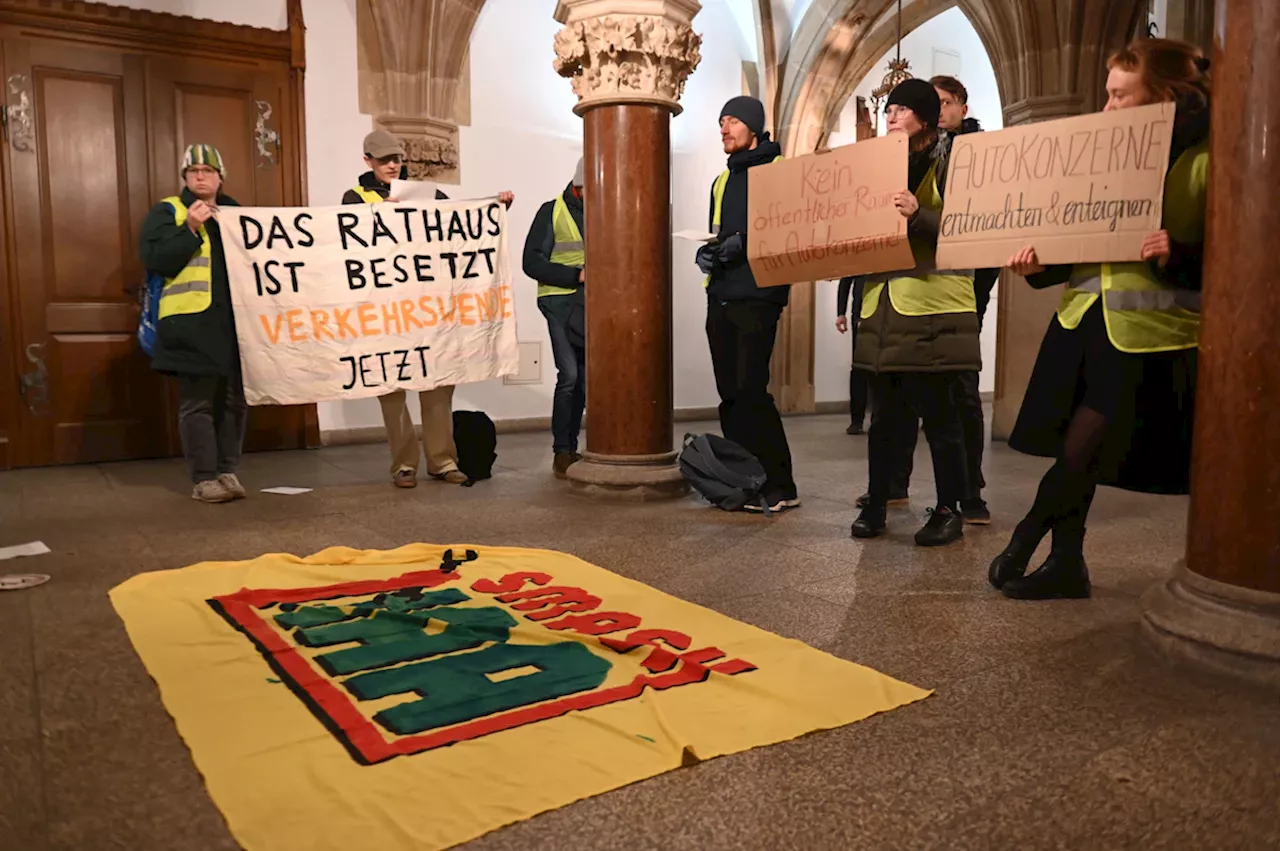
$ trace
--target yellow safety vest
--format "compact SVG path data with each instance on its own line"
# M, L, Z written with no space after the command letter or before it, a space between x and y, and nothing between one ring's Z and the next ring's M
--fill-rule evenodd
M165 280L158 305L158 317L162 320L170 316L196 314L206 310L212 305L212 254L210 241L206 228L203 224L198 231L201 241L201 247L190 259L184 269L175 276ZM174 208L175 222L179 227L185 226L189 210L178 195L162 199Z
M909 241L916 264L915 269L889 273L880 281L867 280L860 317L867 320L875 313L887 279L890 302L896 312L904 316L924 316L957 313L977 313L977 308L974 287L974 270L937 270L935 245L912 237ZM915 193L921 208L941 211L944 202L937 187L936 164L931 167Z
M353 190L360 196L364 203L382 203L385 199L375 191L367 189L357 184Z
M554 243L550 259L551 263L582 269L585 265L585 244L581 232L562 195L555 200L553 215ZM537 291L537 297L560 295L570 295L576 292L576 288L565 288L547 284L539 283Z
M1197 347L1199 343L1200 293L1168 286L1157 279L1147 262L1087 264L1075 266L1057 313L1058 322L1068 330L1076 329L1087 312L1101 296L1109 339L1118 350L1128 353L1148 353L1183 350ZM1185 244L1201 244L1204 238L1209 168L1208 142L1186 150L1177 160L1166 177L1163 223L1172 240Z
M713 185L712 191L713 201L713 215L712 230L718 234L721 222L723 199L727 184L731 173L727 168L717 178ZM704 288L709 287L710 274L704 280ZM779 154L772 162L777 162L785 158Z

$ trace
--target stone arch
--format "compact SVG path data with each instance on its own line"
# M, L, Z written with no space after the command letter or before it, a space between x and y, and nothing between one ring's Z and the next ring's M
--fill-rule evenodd
M915 0L903 8L904 35L946 10L959 5L975 28L993 65L1007 124L1074 114L1096 108L1102 90L1104 57L1127 42L1136 29L1145 6L1144 0L1035 0L1014 3L1003 0ZM793 43L807 47L789 55L781 87L779 138L788 154L797 155L813 151L825 141L832 120L858 83L897 40L896 18L891 14L897 0L815 0L802 20Z

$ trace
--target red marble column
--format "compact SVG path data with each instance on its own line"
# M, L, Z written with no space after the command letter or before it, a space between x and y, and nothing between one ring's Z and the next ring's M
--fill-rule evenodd
M584 461L571 467L569 477L575 487L592 495L646 498L682 495L687 490L675 462L673 444L671 228L670 213L670 109L653 103L617 103L588 107L584 112L587 357L587 443Z
M1280 320L1280 287L1276 286L1275 238L1280 231L1280 206L1275 198L1280 176L1280 4L1273 0L1219 0L1212 73L1213 85L1210 197L1187 556L1171 580L1152 590L1144 601L1147 631L1168 651L1219 668L1280 685L1280 352L1276 343Z

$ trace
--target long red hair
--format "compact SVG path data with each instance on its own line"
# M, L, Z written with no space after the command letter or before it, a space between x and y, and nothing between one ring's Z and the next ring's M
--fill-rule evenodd
M1172 39L1144 38L1135 41L1125 48L1112 54L1107 63L1108 70L1118 69L1138 74L1154 101L1159 102L1177 99L1181 96L1198 95L1207 98L1209 93L1208 61L1196 46Z

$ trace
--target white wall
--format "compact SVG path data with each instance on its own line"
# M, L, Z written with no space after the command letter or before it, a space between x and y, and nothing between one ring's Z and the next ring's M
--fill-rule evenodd
M926 79L938 74L949 74L961 80L969 92L969 115L978 119L986 131L1003 129L1003 115L993 67L977 33L960 8L952 8L925 23L903 39L902 56L910 62L913 75ZM836 282L823 282L819 290L815 342L815 394L819 402L848 399L848 368L851 358L850 340L835 330ZM897 52L891 49L856 88L841 114L830 141L832 148L856 141L856 96L863 96L871 108L870 92L881 84L889 61ZM984 368L980 377L980 390L993 392L995 384L997 294L994 290L987 312L981 341ZM880 120L880 133L885 133L883 114ZM934 51L946 51L949 55L938 55Z

